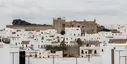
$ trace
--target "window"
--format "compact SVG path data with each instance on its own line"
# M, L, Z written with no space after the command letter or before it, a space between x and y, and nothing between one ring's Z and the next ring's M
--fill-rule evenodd
M17 32L21 32L21 30L17 30Z
M97 54L97 52L98 51L94 50L94 54Z
M40 48L40 45L38 45L38 48Z
M81 27L84 28L84 26Z
M44 40L44 37L42 37L42 40Z
M35 54L35 58L37 58L37 54Z
M30 56L31 57L32 57L31 53Z
M17 45L17 43L14 44Z
M65 39L68 40L68 38Z
M75 33L74 36L76 35Z
M85 51L81 50L81 54L84 54L84 52Z
M92 50L88 50L88 53L91 54L92 54Z
M86 47L89 47L91 45L87 44L86 43Z
M51 50L51 53L56 53L56 51Z
M103 52L103 48L101 51Z
M16 32L12 32L12 34L16 34Z
M80 27L79 24L78 27Z
M2 41L0 38L0 43Z
M87 54L87 52L84 53Z
M63 24L63 29L65 26L65 24Z
M19 36L18 34L17 36Z

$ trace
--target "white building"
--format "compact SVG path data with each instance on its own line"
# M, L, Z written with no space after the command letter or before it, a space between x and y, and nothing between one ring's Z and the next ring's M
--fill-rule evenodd
M88 41L90 42L86 42L85 45L81 46L80 49L80 57L87 57L88 55L93 56L99 56L100 54L100 42L98 41Z
M103 50L102 59L102 63L105 64L125 64L125 63L127 60L125 60L125 57L127 57L127 44L126 43L124 44L116 44L112 43L114 44L107 44Z
M3 42L0 42L0 52L1 50L0 57L0 63L3 64L19 64L19 47L8 44L4 44Z

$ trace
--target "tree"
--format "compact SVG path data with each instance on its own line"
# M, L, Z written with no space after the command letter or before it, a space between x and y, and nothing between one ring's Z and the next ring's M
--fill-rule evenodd
M14 25L40 25L42 24L38 24L30 23L24 20L18 19L14 19L12 23Z
M77 39L77 44L80 46L84 45L83 44L83 40L82 42L80 38Z
M27 22L24 20L18 19L14 19L12 23L14 25L31 25L31 23Z
M63 30L59 33L62 35L66 34L65 33L65 31Z
M66 44L65 43L65 37L61 43L60 42L60 47L61 47L63 52L63 56L65 56L64 52L67 48Z
M103 26L99 26L98 28L98 32L103 31L105 31L108 32L112 30L108 29Z
M52 50L54 48L50 45L48 45L44 48L47 50Z

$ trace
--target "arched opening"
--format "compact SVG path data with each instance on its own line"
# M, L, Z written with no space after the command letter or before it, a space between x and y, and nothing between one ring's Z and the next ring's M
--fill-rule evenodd
M94 54L97 54L97 52L98 51L94 50Z
M103 48L101 51L103 52Z

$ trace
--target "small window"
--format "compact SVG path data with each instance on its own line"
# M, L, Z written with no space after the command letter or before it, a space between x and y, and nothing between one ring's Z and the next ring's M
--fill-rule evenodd
M40 48L40 45L38 45L38 48Z
M87 44L86 46L89 47L91 45Z
M85 51L81 50L81 54L84 54L84 52Z
M87 52L84 53L87 54Z
M16 32L12 32L12 34L16 34Z
M68 38L65 39L68 40Z
M65 27L65 24L63 24L63 27Z
M51 53L56 53L56 51L51 50Z
M97 51L95 49L94 54L97 54Z
M84 28L84 26L81 27Z
M88 53L91 54L92 54L92 50L88 50Z
M14 44L17 45L17 43Z
M78 27L80 27L79 24Z
M35 54L35 58L37 58L37 54Z
M103 48L101 51L103 52Z
M42 40L44 40L44 37L42 37Z
M31 57L32 57L31 53L30 56Z

